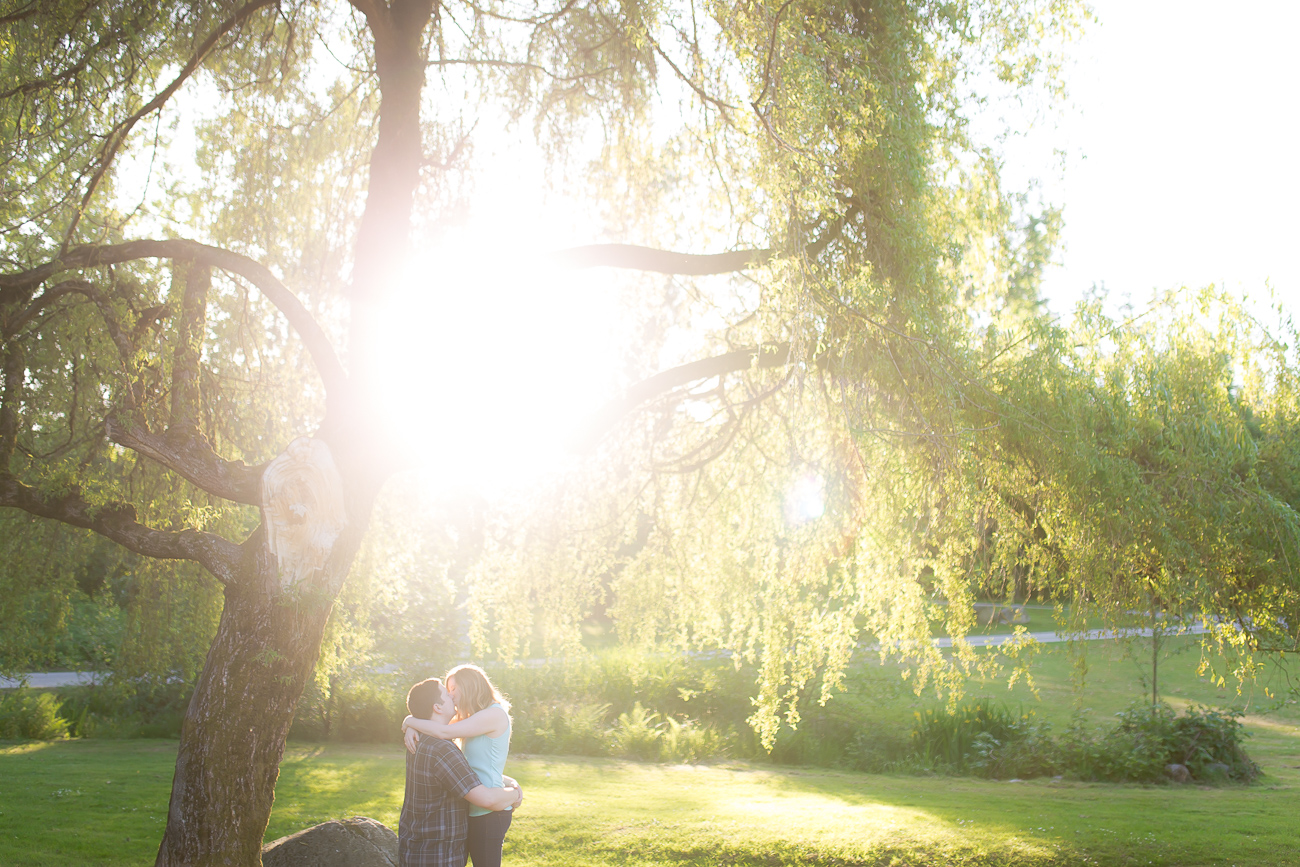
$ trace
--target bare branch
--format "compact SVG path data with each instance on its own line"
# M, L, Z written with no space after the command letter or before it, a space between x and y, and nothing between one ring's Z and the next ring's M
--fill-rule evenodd
M711 104L719 109L724 119L728 118L727 111L736 109L737 107L711 95L691 78L685 74L663 49L656 40L650 39L651 44L654 50L670 67L678 78L687 85L707 104Z
M586 432L578 437L573 447L575 451L589 452L604 434L625 415L652 398L678 387L697 381L753 368L783 367L789 364L791 347L787 342L747 348L704 359L697 360L659 373L631 386L622 398L611 402L595 415Z
M731 273L761 266L771 259L773 251L769 249L740 250L714 254L687 254L628 244L599 244L571 248L550 254L551 261L560 268L577 269L596 267L613 267L675 275L700 276Z
M185 560L198 563L224 584L233 583L237 564L242 553L240 547L218 535L194 530L184 530L177 532L159 530L137 522L135 509L132 505L120 503L95 507L85 501L76 487L59 497L48 496L10 476L0 476L0 505L18 508L29 513L93 531L141 555L161 559Z
M301 337L329 394L338 394L346 387L347 377L330 341L320 325L297 297L263 265L237 253L187 240L170 239L166 240L140 240L117 245L88 245L70 249L60 258L24 272L0 276L0 302L7 301L9 295L19 296L58 273L76 269L98 267L149 258L180 259L221 268L249 280L279 309Z
M105 432L112 441L146 456L177 473L208 493L231 501L252 505L260 505L260 481L264 465L249 466L238 460L232 461L221 458L198 428L190 423L170 428L162 434L156 434L139 425L127 425L111 413L105 420Z

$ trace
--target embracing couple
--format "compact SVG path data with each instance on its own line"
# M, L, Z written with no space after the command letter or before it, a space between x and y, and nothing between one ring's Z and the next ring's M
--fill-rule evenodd
M403 730L407 749L405 794L399 821L399 855L401 867L463 867L469 857L475 867L499 867L505 834L510 825L513 811L522 801L522 792L515 780L503 774L512 730L508 704L478 665L462 665L450 670L444 682L434 677L415 684L409 691ZM458 750L452 739L460 740L462 747Z

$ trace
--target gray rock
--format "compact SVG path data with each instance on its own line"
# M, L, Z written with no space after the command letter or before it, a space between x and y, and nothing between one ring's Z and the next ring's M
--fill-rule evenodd
M398 867L398 842L396 834L378 821L364 817L354 817L349 819L329 821L271 842L262 849L263 867Z
M1165 766L1165 771L1167 775L1173 782L1180 783L1185 783L1191 781L1191 773L1185 765L1177 763L1172 763Z

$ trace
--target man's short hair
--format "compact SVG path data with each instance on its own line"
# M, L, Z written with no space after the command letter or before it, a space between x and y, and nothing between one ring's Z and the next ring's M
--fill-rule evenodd
M434 712L434 706L440 702L442 697L442 681L438 678L430 678L415 684L409 691L406 702L408 712L413 716L420 719L432 719Z

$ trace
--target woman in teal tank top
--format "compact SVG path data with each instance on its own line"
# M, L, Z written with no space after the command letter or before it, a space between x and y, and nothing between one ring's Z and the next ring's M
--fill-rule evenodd
M459 739L466 759L485 787L502 787L504 783L504 766L508 754L511 726L508 703L479 666L466 664L452 669L445 678L446 687L455 702L456 714L448 725L409 716L403 722L407 748L413 750L421 734L447 739ZM512 810L494 812L471 806L469 812L468 851L474 867L500 867L503 841L512 819Z

